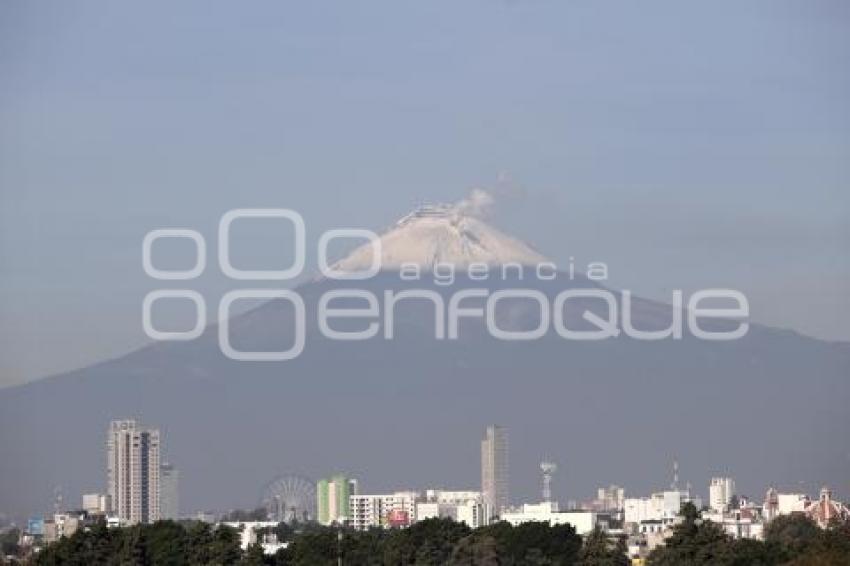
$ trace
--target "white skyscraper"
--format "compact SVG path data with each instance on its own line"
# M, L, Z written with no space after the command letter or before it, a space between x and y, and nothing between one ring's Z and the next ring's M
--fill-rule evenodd
M499 515L503 509L509 505L508 476L508 443L506 430L499 426L492 425L487 427L486 435L481 444L481 455L482 493L485 505L489 506L491 515Z
M108 460L107 464L108 480L108 493L110 497L111 510L119 519L132 523L148 523L160 519L160 436L158 430L142 428L133 420L119 420L111 422L108 434Z

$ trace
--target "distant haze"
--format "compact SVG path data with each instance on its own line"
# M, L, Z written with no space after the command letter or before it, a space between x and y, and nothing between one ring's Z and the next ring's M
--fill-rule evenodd
M307 221L309 250L326 228L353 226L380 230L422 202L457 201L478 185L493 190L492 222L557 262L603 260L611 267L611 284L664 300L672 288L733 287L747 292L755 320L830 340L850 340L850 168L850 66L850 7L840 1L675 2L631 3L534 1L382 2L230 4L147 2L141 4L4 2L0 8L0 303L0 387L115 357L147 342L141 330L141 299L154 286L141 272L141 239L157 227L193 227L204 233L214 254L215 228L221 213L235 207L289 207L300 211ZM286 235L265 228L236 234L245 263L273 265L286 260ZM215 298L235 285L216 274L212 266L195 288ZM175 249L172 264L186 261Z

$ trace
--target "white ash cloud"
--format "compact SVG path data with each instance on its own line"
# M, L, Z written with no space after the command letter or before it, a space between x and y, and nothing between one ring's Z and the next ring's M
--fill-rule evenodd
M484 189L478 188L474 188L468 193L467 197L457 202L455 206L460 213L479 218L486 218L491 214L494 203L494 198L491 193Z

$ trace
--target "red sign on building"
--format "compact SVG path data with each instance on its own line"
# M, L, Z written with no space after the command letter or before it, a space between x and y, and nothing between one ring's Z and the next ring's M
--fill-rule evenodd
M410 521L409 520L409 514L407 511L395 509L388 512L387 518L388 524L392 527L408 526Z

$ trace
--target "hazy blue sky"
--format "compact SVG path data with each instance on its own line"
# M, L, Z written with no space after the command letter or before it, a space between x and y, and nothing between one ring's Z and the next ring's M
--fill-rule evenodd
M840 1L778 2L427 1L389 2L153 2L135 3L2 2L0 15L0 385L20 382L122 353L144 343L140 313L142 296L156 285L142 274L140 246L145 233L154 227L185 226L200 229L212 245L220 213L235 207L291 207L305 215L311 243L328 227L359 226L381 229L422 200L457 200L472 186L491 186L501 171L510 172L513 189L501 198L494 223L528 241L554 260L606 261L614 284L662 299L672 288L737 287L748 293L756 320L828 339L850 340L850 70L850 4ZM283 244L255 236L241 245L249 260L269 261ZM210 306L231 284L211 274L192 285L208 295Z

